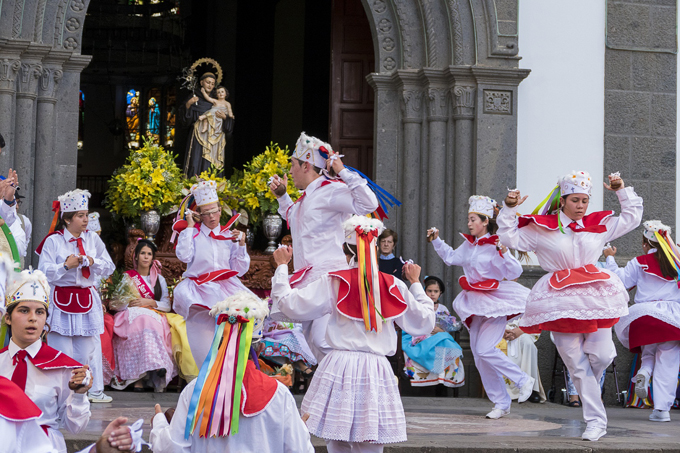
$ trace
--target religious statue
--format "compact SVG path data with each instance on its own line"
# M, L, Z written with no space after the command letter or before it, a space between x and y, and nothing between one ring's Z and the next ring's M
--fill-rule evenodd
M222 70L218 63L211 59L204 58L195 62L182 78L185 82L183 86L192 90L193 94L185 103L180 106L179 118L181 125L191 127L190 136L188 142L184 170L187 177L198 175L213 165L221 169L224 165L224 150L226 142L226 135L232 132L235 118L231 108L231 104L226 100L230 94L225 87L219 85L222 79ZM216 72L205 72L198 76L198 68L205 64L212 65ZM200 95L195 94L197 80L200 85Z

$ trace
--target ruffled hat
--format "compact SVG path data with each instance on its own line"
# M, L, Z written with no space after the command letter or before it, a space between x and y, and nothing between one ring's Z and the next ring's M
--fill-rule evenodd
M660 242L655 233L658 233L663 236L667 235L670 236L671 234L671 227L664 224L658 220L650 220L643 223L644 230L643 235L648 239L652 241Z
M91 231L96 232L100 232L102 229L100 223L100 214L97 212L93 212L88 215L88 230Z
M486 216L486 217L493 218L494 216L495 209L497 205L496 201L486 196L474 195L469 198L469 208L468 213L473 213Z
M376 238L386 229L383 222L377 219L364 216L354 215L343 223L343 227L345 235L345 240L348 244L357 245L357 232L360 235L365 235L369 233Z
M248 291L241 291L214 305L209 314L217 319L215 332L210 350L201 367L192 396L185 427L185 439L193 434L201 420L199 429L200 437L226 436L237 434L241 407L243 381L248 358L251 353L252 340L261 338L264 319L269 313L268 304L264 301Z
M49 306L49 284L45 275L42 271L30 268L19 273L14 273L8 279L8 290L6 293L6 309L16 304L25 301L31 301L43 303L47 309Z
M330 145L313 136L308 136L303 132L302 132L296 144L292 157L302 161L307 162L319 168L324 168L329 154L332 149Z
M62 213L69 212L75 212L84 210L88 210L88 204L91 193L86 190L76 189L65 194L58 196L59 208Z
M592 181L589 173L585 171L573 171L559 179L558 183L562 196L573 194L582 194L591 195Z
M217 186L216 182L212 180L206 181L201 181L195 184L191 187L190 191L194 198L197 207L204 206L210 204L220 202L217 193Z

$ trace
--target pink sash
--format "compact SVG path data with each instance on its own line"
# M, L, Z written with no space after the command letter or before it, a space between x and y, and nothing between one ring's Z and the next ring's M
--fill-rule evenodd
M148 285L141 275L135 270L129 270L125 272L132 280L135 284L142 297L143 298L155 300L154 292Z

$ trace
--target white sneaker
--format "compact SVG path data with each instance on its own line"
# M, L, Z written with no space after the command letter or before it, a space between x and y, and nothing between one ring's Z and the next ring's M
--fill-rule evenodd
M108 403L112 402L112 397L111 397L107 395L102 391L101 391L97 393L88 392L88 400L92 403Z
M648 396L648 389L649 377L646 373L640 372L634 377L635 387L635 393L638 398L642 399L646 399Z
M498 419L502 417L510 414L510 410L503 410L498 408L494 408L492 411L487 414L486 413L486 418L489 419Z
M649 417L649 420L655 422L670 422L670 415L669 411L657 410L655 409Z
M606 434L606 429L597 427L587 427L582 436L582 440L591 441L597 441Z
M527 380L523 386L520 389L518 400L518 403L522 403L526 401L531 395L533 391L535 380L533 377L528 376Z

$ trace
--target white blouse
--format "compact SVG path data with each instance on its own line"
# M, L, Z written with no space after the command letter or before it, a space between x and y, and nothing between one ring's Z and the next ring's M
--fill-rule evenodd
M65 452L66 448L63 437L58 430L63 427L71 433L76 434L84 430L91 416L90 405L86 394L78 394L69 389L69 383L73 370L66 368L61 368L49 370L43 370L34 366L27 357L27 378L25 390L26 394L42 411L42 416L37 419L39 425L45 425L49 427L49 436L57 450ZM14 371L13 357L19 352L20 348L10 339L8 350L0 354L0 374L10 380ZM41 350L42 342L38 340L25 349L32 358Z
M378 207L378 201L373 191L369 188L366 179L344 168L338 175L344 182L334 182L321 187L326 178L320 177L311 182L304 192L304 199L294 204L288 193L278 199L279 207L278 212L289 225L293 241L293 260L296 270L309 266L314 266L306 278L309 282L328 272L347 268L347 262L342 247L345 241L342 223L353 215L365 215L375 211Z
M325 339L332 349L373 353L381 356L392 355L396 352L397 336L394 325L396 323L405 331L415 336L429 334L434 329L435 323L434 303L426 294L420 283L413 283L409 290L402 281L395 278L394 282L407 304L407 309L402 315L384 323L382 333L366 332L363 322L350 319L340 313L337 308L337 297L340 283L339 279L325 275L303 288L291 288L288 279L288 265L282 265L277 268L272 280L272 288L271 297L285 316L302 321L311 321L330 313Z
M505 280L516 280L522 273L522 267L518 260L510 253L501 254L494 245L489 244L481 245L470 243L467 239L455 250L439 237L432 241L436 252L448 266L462 266L469 283L477 283L491 279L499 281ZM487 238L491 236L488 232L483 238Z
M635 303L654 302L659 301L676 302L680 302L680 290L675 280L666 280L658 276L645 272L636 258L629 261L625 267L619 268L613 256L608 256L606 262L606 268L615 273L620 278L627 289L637 287L635 297ZM657 249L651 249L648 253L653 254Z
M498 215L497 222L499 227L498 232L502 243L507 247L523 251L535 251L542 268L549 272L555 272L560 270L577 268L590 264L595 264L602 253L603 247L607 242L618 238L635 229L640 224L643 210L643 200L634 191L632 187L626 187L615 192L621 204L621 213L618 217L612 216L605 219L601 222L608 230L603 233L575 232L567 227L572 221L561 210L559 214L564 230L564 234L559 231L552 231L532 223L522 228L518 227L517 207L504 207ZM576 223L583 227L581 219Z
M210 237L211 230L204 224L200 224L200 231L195 228L186 228L179 235L175 252L179 260L188 264L183 277L197 277L203 274L219 270L226 269L237 271L240 278L250 269L250 258L247 252L246 246L241 246L236 242L229 240L217 240ZM211 231L216 235L221 235L220 226ZM225 232L225 236L230 236L230 232Z

